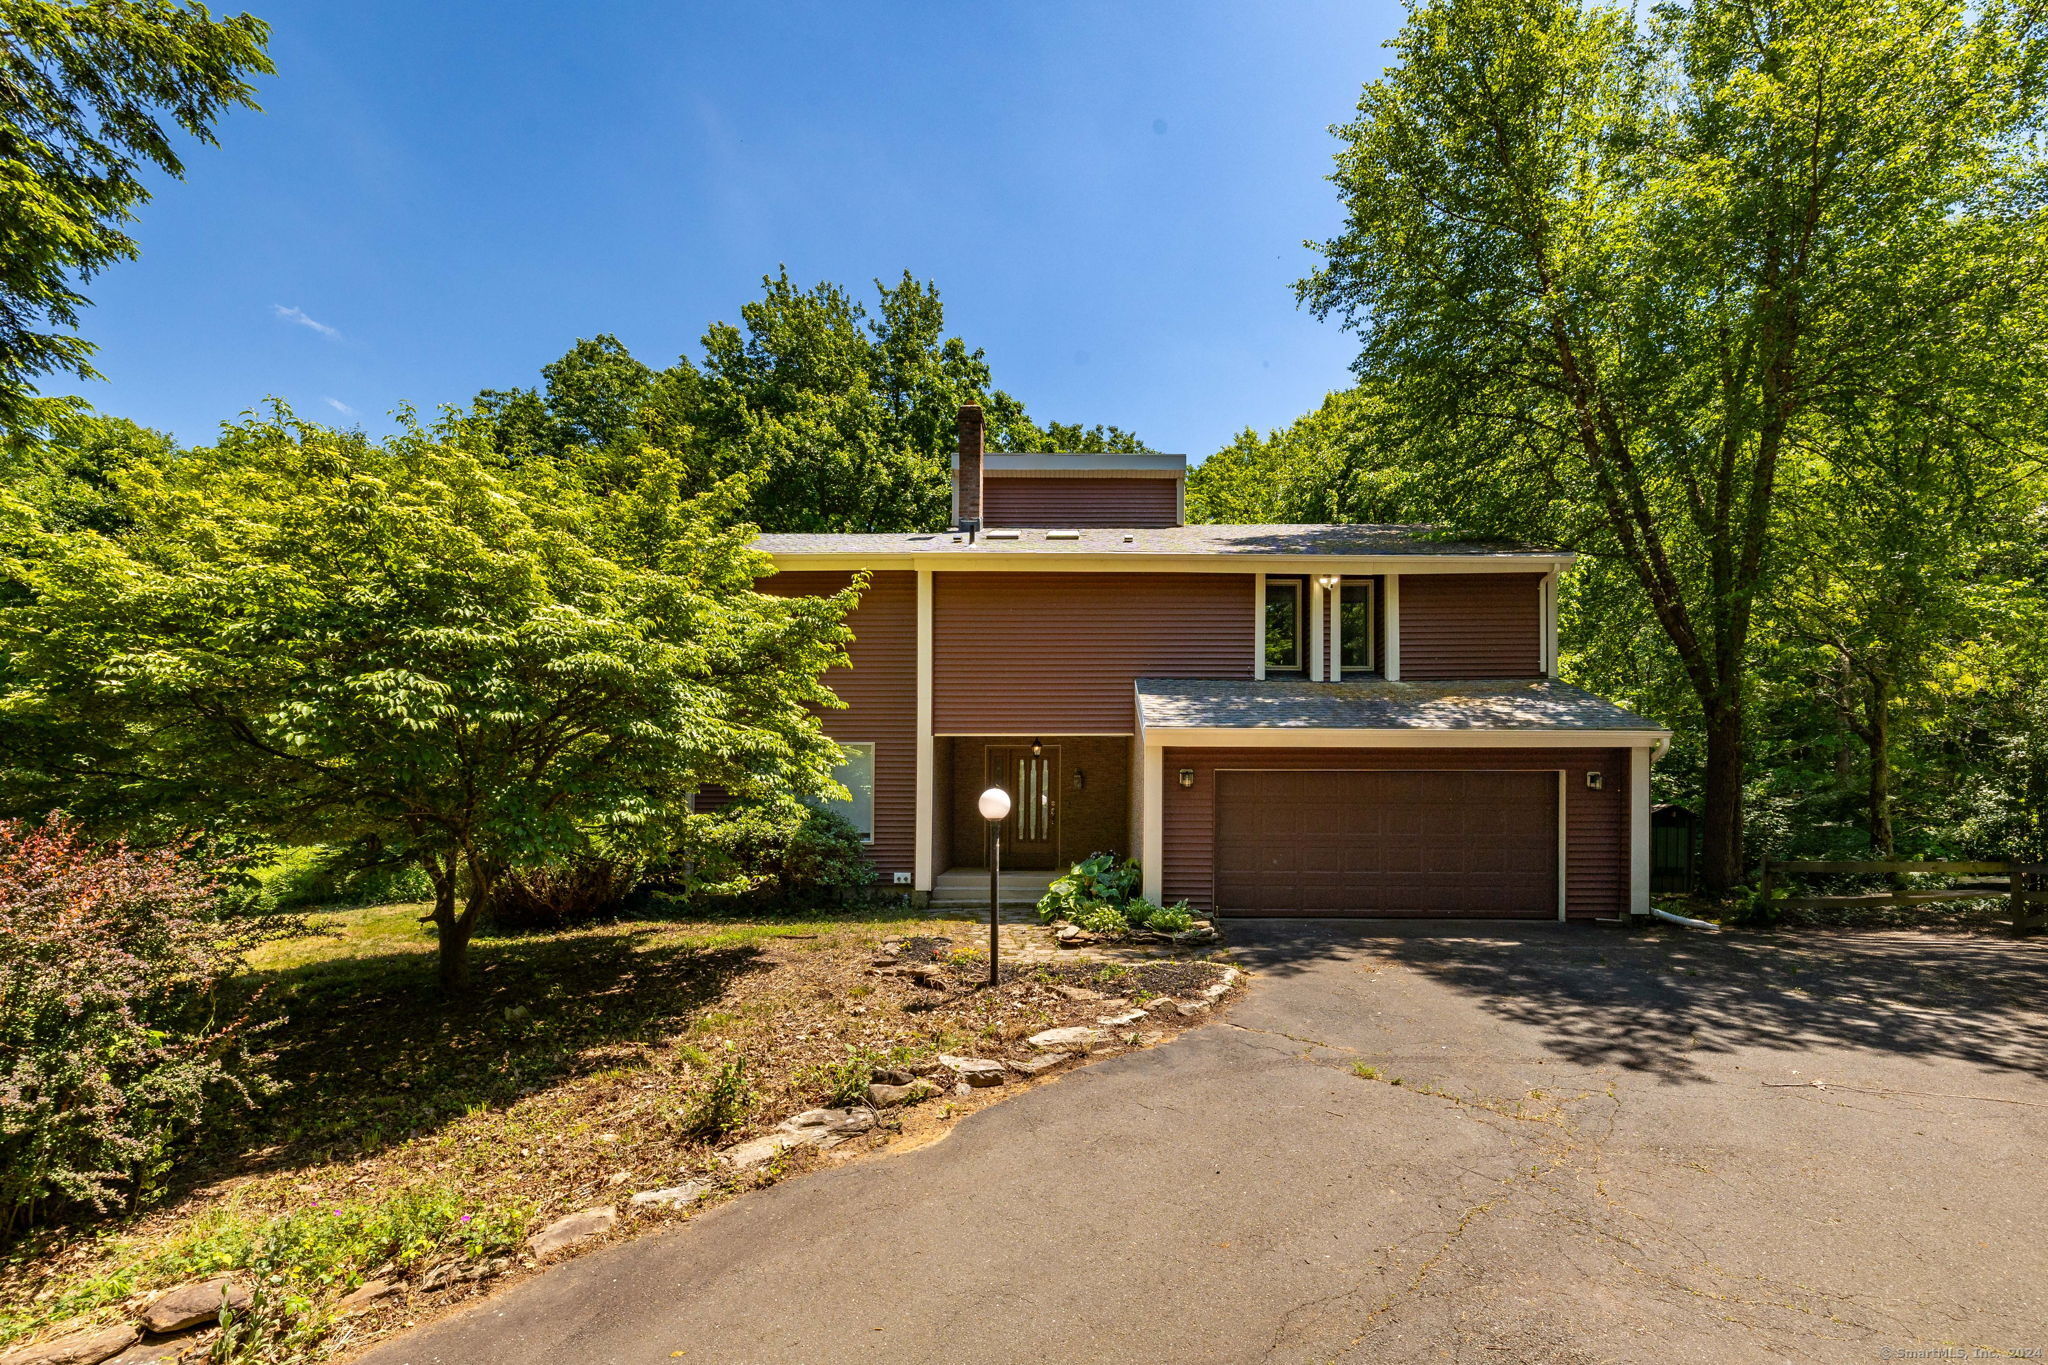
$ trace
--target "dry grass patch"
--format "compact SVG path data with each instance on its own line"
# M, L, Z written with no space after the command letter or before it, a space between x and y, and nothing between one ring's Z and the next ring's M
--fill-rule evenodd
M133 1296L196 1274L261 1264L279 1273L312 1313L370 1277L398 1280L405 1290L329 1339L330 1347L379 1333L518 1270L525 1233L560 1215L694 1178L713 1180L716 1197L888 1142L901 1130L898 1110L875 1133L823 1156L805 1149L745 1177L722 1173L714 1152L803 1110L860 1096L873 1068L926 1066L940 1052L1021 1059L1033 1051L1023 1040L1045 1028L1094 1022L1117 1001L1199 991L1222 971L1208 963L1010 968L991 992L968 925L868 915L757 922L626 921L569 932L478 939L472 996L449 1003L435 994L432 943L407 906L317 917L322 936L269 945L249 976L287 1015L270 1039L285 1093L193 1153L169 1198L120 1226L45 1235L14 1250L0 1272L0 1344L42 1336L58 1325L116 1316ZM950 938L923 982L879 967L885 938ZM727 1131L706 1131L705 1095L736 1072L743 1078ZM949 1096L920 1107L917 1125L987 1102L983 1091L969 1104ZM621 1223L621 1233L681 1215L651 1213ZM1155 1036L1187 1024L1175 1016L1143 1025ZM1124 1029L1121 1044L1154 1040Z

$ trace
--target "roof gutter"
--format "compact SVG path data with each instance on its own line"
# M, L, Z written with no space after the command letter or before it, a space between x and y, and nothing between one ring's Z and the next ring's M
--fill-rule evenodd
M778 570L842 571L927 568L947 572L1091 572L1255 573L1260 572L1445 573L1560 572L1570 567L1576 556L1320 554L1261 554L1222 550L1198 552L1076 549L1024 550L997 547L984 540L968 551L963 532L934 534L946 542L925 548L866 553L841 551L813 552L768 551ZM955 535L962 535L962 549L949 548Z

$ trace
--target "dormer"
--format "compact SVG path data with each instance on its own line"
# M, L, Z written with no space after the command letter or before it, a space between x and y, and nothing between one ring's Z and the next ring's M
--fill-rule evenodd
M952 525L967 530L963 518L978 520L979 528L1140 529L1176 527L1184 524L1186 456L1154 452L1116 453L986 453L980 448L983 426L979 409L963 409L959 448L953 459Z

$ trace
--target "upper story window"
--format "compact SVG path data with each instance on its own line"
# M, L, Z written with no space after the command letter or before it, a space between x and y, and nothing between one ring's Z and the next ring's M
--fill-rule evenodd
M1265 669L1268 674L1304 671L1303 631L1303 581L1295 579L1267 578L1265 590Z
M1344 580L1338 590L1337 619L1339 665L1343 673L1369 672L1375 669L1374 646L1374 583L1370 580Z

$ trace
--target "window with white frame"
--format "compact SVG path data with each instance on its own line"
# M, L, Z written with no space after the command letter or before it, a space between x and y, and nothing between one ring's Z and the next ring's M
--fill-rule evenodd
M1339 667L1343 673L1371 672L1376 666L1374 655L1374 582L1369 579L1347 579L1342 582L1338 590L1337 616L1339 647Z
M1305 659L1302 643L1303 607L1303 584L1302 580L1268 577L1265 588L1264 625L1265 670L1269 674L1303 671Z
M864 842L872 843L874 835L873 815L875 746L872 742L840 742L845 758L833 771L833 777L848 789L848 799L818 798L813 803L817 808L832 812L848 822L860 835Z

